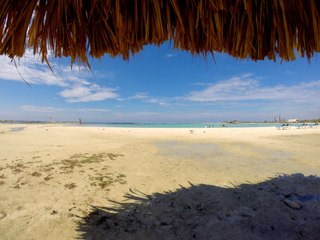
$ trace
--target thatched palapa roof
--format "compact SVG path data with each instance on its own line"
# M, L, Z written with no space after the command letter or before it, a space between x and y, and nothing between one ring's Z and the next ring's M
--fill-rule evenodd
M33 48L34 54L40 53L43 60L47 60L47 55L50 50L55 57L70 56L72 61L88 62L88 55L98 59L105 54L112 56L121 55L124 59L128 59L130 55L139 52L146 44L154 44L159 45L168 40L172 40L174 48L186 50L194 54L205 54L219 52L227 53L236 58L250 58L254 60L258 60L267 58L275 60L277 56L285 60L295 60L295 54L299 54L310 59L314 53L320 51L320 0L314 0L157 0L19 0L0 0L0 54L15 57L23 56L27 47Z

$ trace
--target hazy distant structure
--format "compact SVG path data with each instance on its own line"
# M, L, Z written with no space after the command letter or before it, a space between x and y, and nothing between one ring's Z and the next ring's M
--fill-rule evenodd
M294 123L298 122L298 119L288 119L287 122L290 123Z

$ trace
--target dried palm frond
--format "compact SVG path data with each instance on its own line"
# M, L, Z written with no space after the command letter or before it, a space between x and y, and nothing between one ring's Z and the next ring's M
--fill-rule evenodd
M186 50L194 54L201 54L205 56L209 53L222 52L227 53L236 58L250 58L254 60L258 60L267 58L275 60L277 56L285 60L295 60L295 53L310 59L315 53L320 51L320 1L316 0L192 0L66 0L34 0L24 1L0 0L0 55L7 55L12 58L16 56L21 57L25 52L26 48L33 48L34 54L40 53L43 61L47 61L48 50L52 52L54 57L70 56L72 64L76 61L88 63L88 56L95 58L100 58L105 54L112 56L120 55L125 59L138 52L147 44L154 44L159 45L168 40L172 40L174 48Z

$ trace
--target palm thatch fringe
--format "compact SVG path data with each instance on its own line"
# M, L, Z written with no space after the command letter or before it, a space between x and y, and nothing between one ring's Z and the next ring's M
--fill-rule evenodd
M7 55L12 58L16 56L21 57L25 52L26 48L33 48L34 55L40 53L43 61L47 61L48 50L52 52L55 57L70 56L72 64L76 61L88 63L88 56L99 58L105 54L112 56L121 55L125 59L138 52L147 44L154 44L159 45L168 40L173 41L173 47L189 51L193 54L201 54L205 56L217 52L223 52L237 58L250 58L254 60L261 60L266 58L276 60L276 55L285 60L294 60L296 53L309 59L320 50L320 0L314 0L158 0L32 0L24 1L0 0L0 55Z

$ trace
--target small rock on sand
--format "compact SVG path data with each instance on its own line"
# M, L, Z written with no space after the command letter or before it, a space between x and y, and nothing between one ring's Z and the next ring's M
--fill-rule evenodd
M300 203L293 201L289 199L285 199L284 202L286 205L293 209L299 210L302 209L302 205Z

